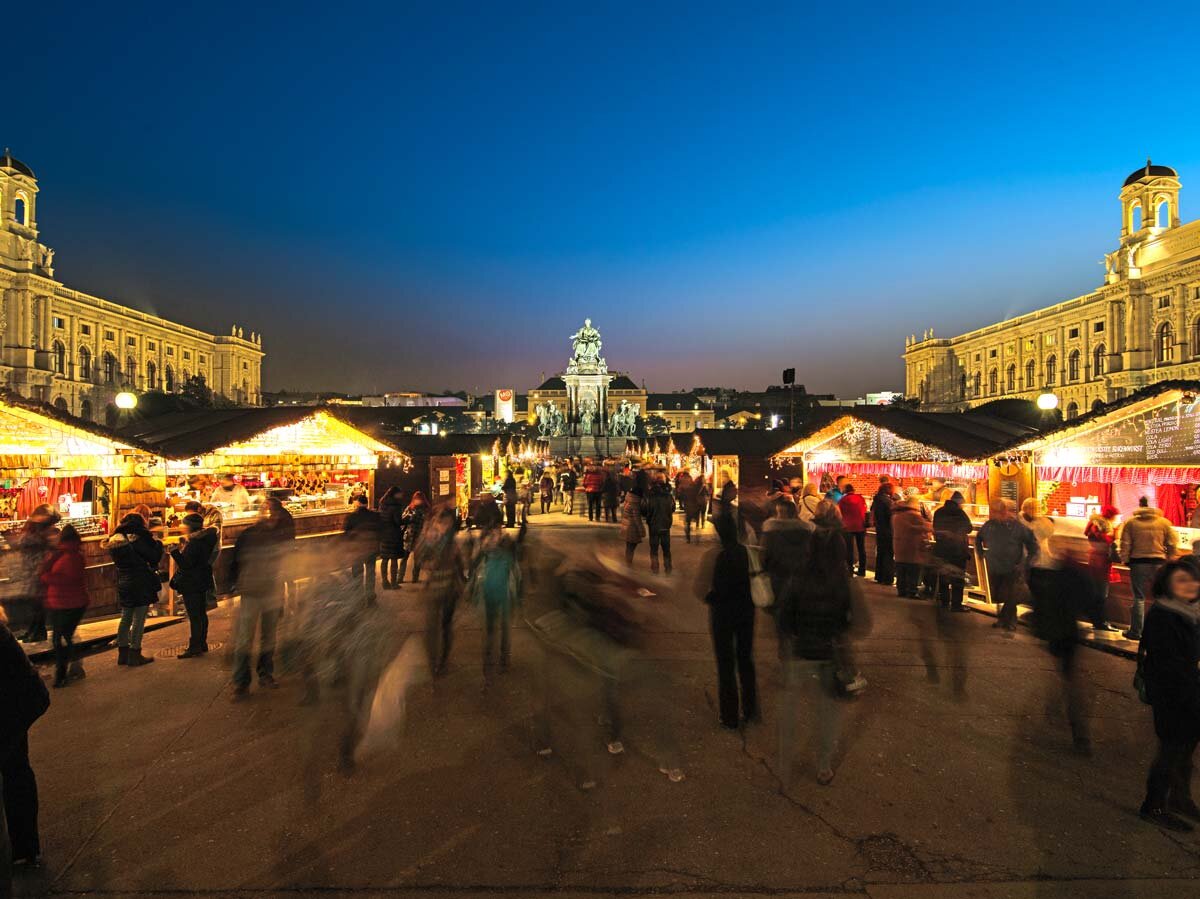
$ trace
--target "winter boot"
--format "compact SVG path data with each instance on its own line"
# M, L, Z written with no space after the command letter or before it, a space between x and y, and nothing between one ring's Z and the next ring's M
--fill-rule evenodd
M140 648L130 648L126 664L131 667L136 667L152 663L156 660L152 657L143 656Z
M76 660L70 663L69 669L67 675L68 679L73 680L82 679L86 677L86 672L81 661Z
M117 665L123 666L128 664L129 648L130 647L120 646L118 648L118 654Z

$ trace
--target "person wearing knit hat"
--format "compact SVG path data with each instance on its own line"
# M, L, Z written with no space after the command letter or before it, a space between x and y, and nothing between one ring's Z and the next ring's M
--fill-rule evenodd
M170 551L176 566L176 572L169 585L182 596L190 627L190 636L187 650L177 658L183 659L196 657L208 652L207 636L208 628L207 599L214 586L212 563L218 532L215 528L205 527L203 515L191 512L182 519L183 535L178 546Z

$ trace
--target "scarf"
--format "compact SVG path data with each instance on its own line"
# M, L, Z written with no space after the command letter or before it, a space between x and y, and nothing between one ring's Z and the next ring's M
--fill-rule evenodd
M1196 603L1190 603L1168 597L1160 597L1155 599L1155 604L1184 618L1193 627L1200 627L1200 606Z

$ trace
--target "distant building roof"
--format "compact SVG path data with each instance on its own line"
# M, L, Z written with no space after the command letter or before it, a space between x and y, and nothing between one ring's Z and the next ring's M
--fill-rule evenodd
M609 383L609 390L622 390L639 391L643 389L630 378L626 375L618 375Z
M566 391L566 384L562 377L554 376L545 380L537 389L541 391Z

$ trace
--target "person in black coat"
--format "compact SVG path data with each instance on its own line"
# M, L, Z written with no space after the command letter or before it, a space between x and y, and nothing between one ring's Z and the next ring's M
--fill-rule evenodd
M403 542L405 529L403 519L405 504L401 496L399 487L394 486L389 488L379 503L378 510L380 518L380 537L379 552L381 560L380 566L382 590L397 590L403 577L399 574L399 560L403 553Z
M659 553L661 549L665 574L670 574L672 570L672 562L670 540L670 533L674 518L675 502L664 479L660 475L650 489L649 495L642 501L642 515L647 520L652 572L659 573Z
M880 485L874 497L870 510L876 533L876 548L875 579L877 583L889 586L894 583L895 575L892 516L895 499L894 487L887 475L881 475Z
M0 608L0 790L3 794L4 816L8 837L7 846L0 842L0 895L8 895L7 871L10 862L15 867L36 865L40 854L38 823L38 792L36 778L29 759L28 730L50 705L49 694L40 676L7 626L7 617Z
M1154 727L1160 745L1148 775L1146 796L1140 810L1141 818L1175 831L1186 832L1194 828L1179 815L1200 822L1200 810L1190 794L1194 752L1200 740L1200 611L1200 581L1195 568L1184 561L1165 564L1157 574L1153 584L1154 604L1145 619L1139 650L1139 669L1144 679L1147 698L1153 709Z
M973 528L969 518L961 508L964 498L961 492L956 491L934 514L932 522L935 540L933 554L938 563L938 576L937 597L940 604L955 611L965 611L962 606L969 549L968 537Z
M259 651L255 667L261 687L278 687L273 675L275 642L278 623L283 611L284 591L283 562L294 546L295 522L277 500L268 500L261 509L259 521L239 535L234 547L229 573L241 597L234 629L235 640L233 681L235 700L248 694L251 679L250 657L256 629L259 633Z
M344 522L344 536L361 549L360 559L351 566L353 574L362 580L365 600L370 603L376 599L375 576L377 553L381 543L383 525L381 515L369 507L367 497L360 494L353 498L353 509Z
M737 729L739 725L739 681L742 722L751 723L760 720L755 668L753 658L753 642L756 611L751 598L749 553L746 547L738 542L735 525L728 517L717 520L716 528L721 544L719 549L710 550L700 568L697 583L697 592L709 606L711 631L717 665L720 724L727 729Z
M517 485L513 472L509 471L503 483L503 492L506 515L506 528L514 528L516 525L516 511L518 499Z
M118 664L135 667L151 663L155 660L141 654L142 637L149 606L157 602L162 584L158 571L158 565L164 553L164 545L149 532L146 521L140 514L132 513L125 516L119 525L103 544L110 554L116 571L118 597L121 608L121 617L117 636L118 652Z
M184 532L179 544L169 552L177 567L171 583L172 588L182 596L190 627L190 635L187 650L179 655L180 659L193 658L208 652L207 636L208 628L207 598L214 589L213 564L219 535L215 528L205 528L202 515L192 513L185 516L182 521Z

